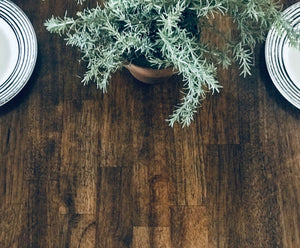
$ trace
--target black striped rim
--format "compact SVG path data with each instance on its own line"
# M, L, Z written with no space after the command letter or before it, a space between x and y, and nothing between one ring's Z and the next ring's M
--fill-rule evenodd
M291 103L295 106L300 109L300 88L292 80L286 69L283 57L284 48L288 43L287 36L284 32L281 36L278 32L273 26L268 34L266 41L265 51L266 63L268 71L273 82L276 87L283 96ZM300 27L300 1L286 9L283 13L283 17L288 19L291 23L295 29Z
M17 39L18 45L18 57L17 62L13 71L5 82L1 83L0 88L0 106L5 104L21 91L28 81L34 69L37 57L37 40L35 32L31 23L25 13L17 6L13 3L7 0L0 0L0 18L4 20L12 29Z

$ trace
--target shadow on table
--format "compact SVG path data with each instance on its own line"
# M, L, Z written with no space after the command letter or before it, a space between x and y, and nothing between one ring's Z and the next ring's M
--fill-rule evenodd
M292 104L278 91L271 78L267 69L265 57L265 53L264 48L265 48L265 44L264 43L260 50L257 58L259 61L260 66L259 67L259 71L261 79L266 89L267 95L277 107L291 115L296 119L300 119L300 110Z
M38 56L35 68L29 80L21 91L14 97L9 101L2 106L0 106L0 116L6 115L8 113L19 107L20 105L24 103L24 102L29 96L32 91L33 87L37 80L39 73L41 69L39 63L39 58Z

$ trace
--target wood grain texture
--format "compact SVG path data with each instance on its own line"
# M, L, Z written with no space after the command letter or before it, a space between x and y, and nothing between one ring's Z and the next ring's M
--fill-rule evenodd
M293 107L281 96L273 85L267 73L264 58L263 44L257 47L255 68L252 75L245 79L240 77L236 66L232 66L228 71L220 71L219 78L223 86L221 93L213 96L207 96L190 127L182 129L178 124L172 129L165 120L180 98L181 80L178 75L158 85L144 85L133 78L125 69L114 74L107 94L102 94L93 84L83 87L79 77L84 71L84 65L77 62L81 55L71 47L66 47L62 38L48 33L43 26L44 21L52 15L64 15L66 8L71 16L78 8L74 1L41 0L15 0L32 21L38 37L39 53L36 67L29 82L16 98L0 108L0 248L80 248L123 248L235 248L293 248L300 247L300 111ZM283 1L285 7L297 1ZM88 1L90 7L96 6L94 1ZM229 23L225 22L223 29L229 29Z

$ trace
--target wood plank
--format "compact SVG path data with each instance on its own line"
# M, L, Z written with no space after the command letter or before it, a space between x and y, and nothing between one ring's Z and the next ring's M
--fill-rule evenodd
M132 176L132 170L128 168L114 167L105 168L99 168L97 187L97 201L96 236L96 247L128 247L131 242L133 229L132 224L132 210L130 204L132 201L132 197L130 188L130 184Z
M208 211L206 206L174 206L171 210L172 225L171 229L172 243L171 247L178 248L182 247L191 248L195 247L204 248L210 247L209 244L209 218Z

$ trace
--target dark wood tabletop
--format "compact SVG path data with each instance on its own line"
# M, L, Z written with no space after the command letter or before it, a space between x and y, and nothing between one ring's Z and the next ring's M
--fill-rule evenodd
M264 56L264 43L257 46L252 75L245 78L239 75L238 66L234 65L227 70L220 70L217 77L223 86L220 94L207 95L189 128L183 128L177 124L171 129L166 121L181 97L182 82L180 76L175 76L159 84L147 85L135 80L126 69L116 72L112 77L107 93L103 94L93 83L84 87L80 80L86 68L80 61L80 53L74 48L65 46L64 38L47 33L43 22L52 16L64 16L66 9L71 16L80 8L75 1L41 0L14 0L16 4L27 14L35 29L38 41L38 58L33 74L23 90L12 100L0 108L0 248L7 248L49 248L92 248L96 247L111 248L164 248L273 248L277 247L294 248L300 247L300 110L294 107L278 92L267 72ZM298 1L283 1L284 8ZM93 7L96 1L91 0L86 5Z

